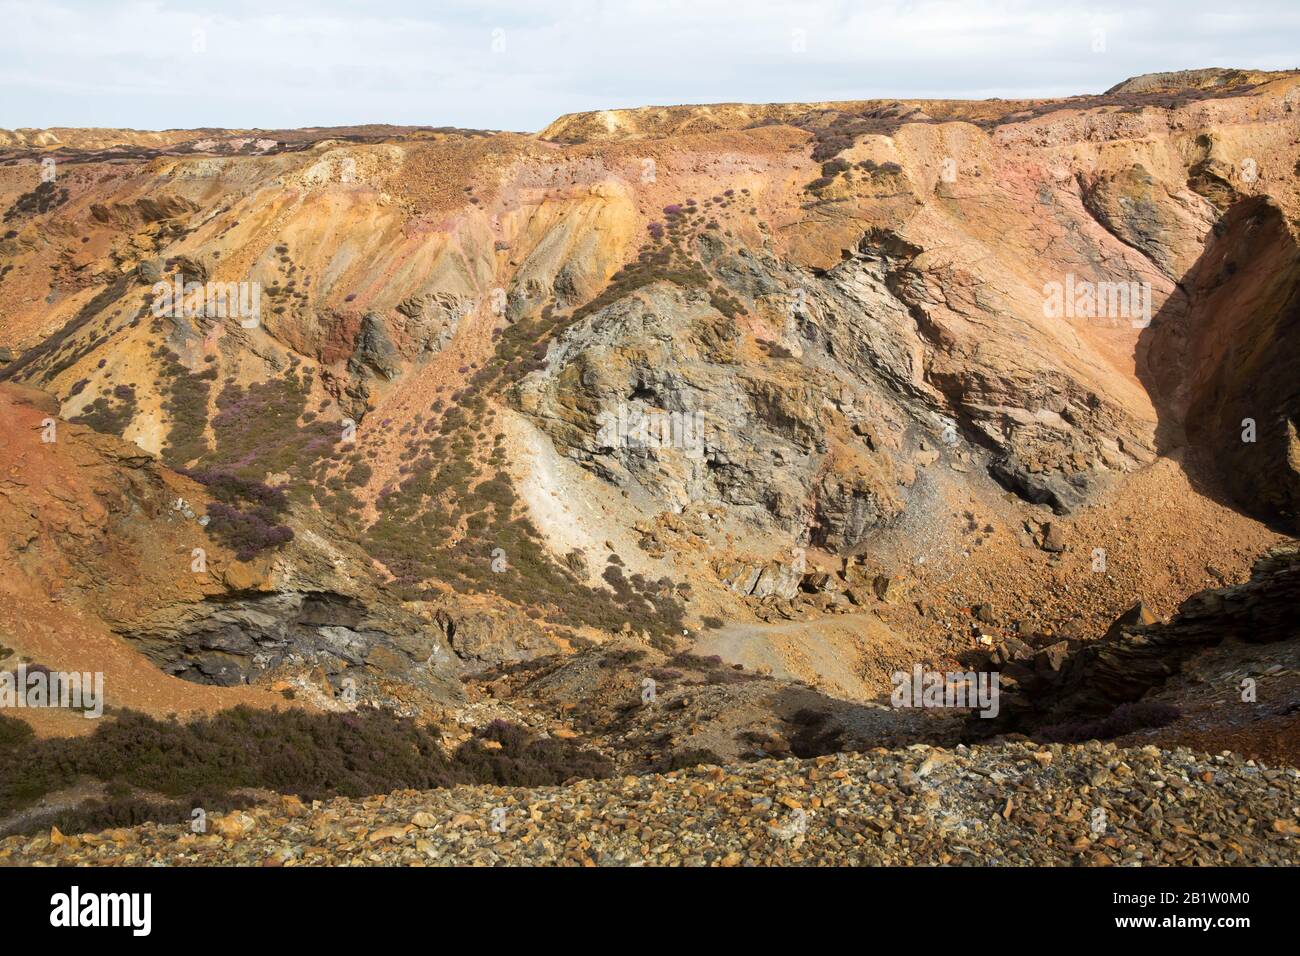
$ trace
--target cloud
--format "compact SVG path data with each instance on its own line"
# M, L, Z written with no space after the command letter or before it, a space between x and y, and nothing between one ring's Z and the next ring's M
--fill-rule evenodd
M1207 2L1085 3L1070 6L1025 0L831 0L827 2L704 0L510 0L374 3L362 6L331 0L228 3L0 0L0 80L8 92L0 106L0 126L275 127L384 122L534 130L566 111L681 102L790 101L892 97L1046 96L1098 91L1137 73L1205 66L1293 68L1300 38L1300 11L1291 0L1245 0L1228 8Z

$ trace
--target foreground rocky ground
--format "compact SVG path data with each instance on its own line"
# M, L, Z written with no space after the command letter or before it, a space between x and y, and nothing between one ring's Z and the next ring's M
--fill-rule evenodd
M1267 768L1230 754L1210 756L1149 746L1130 750L1097 743L1069 747L1011 743L945 751L920 745L906 749L693 769L666 774L579 782L566 787L537 789L477 787L311 803L288 797L208 820L207 834L194 834L187 825L149 825L91 835L16 837L0 842L0 862L10 865L741 865L1296 865L1300 859L1300 770Z

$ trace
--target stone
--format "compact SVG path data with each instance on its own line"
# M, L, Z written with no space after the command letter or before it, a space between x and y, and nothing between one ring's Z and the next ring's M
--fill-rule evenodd
M935 770L952 762L954 758L950 753L943 751L935 751L926 757L916 771L916 775L920 778L925 778Z
M1069 641L1058 641L1039 650L1034 657L1036 667L1040 672L1060 672L1069 654Z
M1125 630L1148 625L1156 623L1158 619L1142 601L1138 601L1112 622L1105 635L1105 639L1114 639Z
M839 591L838 584L834 576L826 572L819 571L804 574L800 587L810 593L829 593Z
M854 586L846 589L844 593L853 604L860 607L865 606L869 603L870 593L866 588Z
M238 840L254 830L257 825L256 819L243 811L235 811L223 816L212 817L209 821L209 825L215 833L228 840Z
M1042 539L1041 548L1045 551L1055 553L1067 551L1066 536L1064 529L1059 522L1046 522L1042 527Z

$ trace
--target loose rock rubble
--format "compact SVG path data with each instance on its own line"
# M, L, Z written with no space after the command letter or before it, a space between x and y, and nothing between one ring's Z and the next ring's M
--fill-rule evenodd
M1201 591L1182 602L1178 613L1167 622L1157 621L1140 602L1115 621L1102 639L1088 642L1058 641L1032 634L1027 642L1011 638L989 654L990 663L1000 669L1004 685L1010 692L1003 698L1000 719L983 729L996 732L1015 730L1029 733L1034 725L1105 714L1121 703L1141 700L1148 691L1162 685L1198 655L1230 638L1252 645L1292 642L1296 633L1293 610L1300 595L1300 548L1293 544L1274 548L1255 561L1250 580L1239 585ZM1210 696L1200 691L1186 695L1193 700Z
M291 796L208 820L207 833L193 834L187 824L142 826L80 836L13 837L0 842L0 863L33 865L688 865L1296 865L1300 860L1300 770L1266 768L1231 754L1204 756L1187 750L1123 749L1104 743L1064 746L1017 742L948 750L919 745L901 750L765 761L535 789L476 787L305 803Z

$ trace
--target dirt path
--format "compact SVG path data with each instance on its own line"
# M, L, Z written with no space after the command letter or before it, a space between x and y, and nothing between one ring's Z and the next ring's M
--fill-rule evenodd
M889 676L896 670L906 670L927 656L924 646L894 634L874 613L864 612L820 619L816 621L775 624L733 624L701 634L693 652L702 655L717 655L729 664L742 664L748 671L769 672L776 678L804 681L833 695L850 700L869 700L890 692Z

